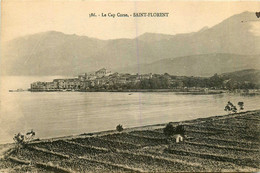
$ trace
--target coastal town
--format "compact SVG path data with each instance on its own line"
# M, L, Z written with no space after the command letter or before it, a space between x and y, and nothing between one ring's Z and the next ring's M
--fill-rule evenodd
M111 87L115 85L119 85L117 86L128 84L132 84L134 85L141 81L141 79L151 79L153 75L151 74L140 75L136 74L130 75L132 74L125 74L113 73L104 68L101 69L93 73L87 73L80 75L76 78L64 79L55 79L51 82L35 82L31 84L31 91L84 91L92 88L101 88L108 89L109 85Z
M82 74L75 78L59 79L55 79L51 82L42 82L40 81L32 83L29 91L35 92L48 91L112 91L152 91L150 90L157 91L161 90L172 91L191 91L208 92L209 90L213 91L220 90L242 90L257 89L260 87L251 81L249 81L228 77L231 75L220 75L216 74L210 77L177 76L171 75L167 73L161 74L137 74L121 73L108 71L105 67L95 72ZM244 73L246 71L241 71Z

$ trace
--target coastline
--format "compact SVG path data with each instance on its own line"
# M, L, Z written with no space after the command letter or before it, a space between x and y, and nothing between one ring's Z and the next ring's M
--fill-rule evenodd
M199 123L216 119L222 119L235 117L241 114L244 114L258 112L260 115L260 109L255 109L257 110L250 110L248 111L235 113L223 115L218 115L202 118L198 118L189 120L179 121L170 122L170 123L174 125L181 124L186 124ZM61 136L48 138L36 139L33 141L31 142L40 142L53 141L62 139L66 139L79 138L85 136L93 137L95 136L111 134L118 133L117 130L104 130L106 131L101 131L86 133L72 135L66 136ZM165 123L154 124L142 126L133 127L124 129L124 132L129 132L137 130L151 130L159 128L164 128L169 122L165 122ZM12 145L15 143L3 143L5 144L0 144L0 147L3 147L5 145Z
M109 90L95 89L91 89L89 90L81 90L77 91L69 90L64 91L62 90L58 90L40 91L32 91L28 90L28 91L33 92L126 92L130 93L145 92L172 92L180 94L197 94L201 95L214 94L220 94L228 92L225 90L219 90L201 91L186 90L166 89L134 89L116 90ZM18 90L17 92L19 92Z
M66 155L70 158L70 152L76 152L68 150L65 144L78 146L79 148L83 147L90 147L91 152L105 152L105 151L110 153L111 157L118 152L121 154L132 151L130 147L137 147L138 153L144 150L149 153L153 151L156 148L160 150L164 147L162 155L167 158L173 156L168 154L172 152L177 153L176 157L180 157L177 151L170 147L170 149L168 152L169 146L166 140L166 144L164 140L163 134L161 134L162 130L167 123L159 124L148 125L140 127L127 128L122 132L118 132L115 130L111 130L91 133L87 133L69 136L58 137L56 138L42 139L38 141L34 141L29 143L29 145L35 147L44 146L50 149L49 147L53 148L53 144L58 143L65 150L71 151L69 152L61 152ZM253 140L251 143L248 137L252 135L246 133L242 135L248 136L247 138L243 139L236 138L232 139L219 138L215 136L222 135L219 133L229 127L229 124L224 123L233 119L241 124L241 123L245 125L249 122L246 121L252 120L257 122L260 121L260 110L252 110L254 111L249 111L232 114L224 115L218 115L205 118L200 118L196 119L177 122L170 122L174 126L178 126L176 125L181 124L188 128L189 132L188 135L195 139L196 142L187 140L185 145L195 147L199 144L199 149L204 150L203 147L210 148L217 148L222 150L221 145L215 146L215 144L210 143L206 143L202 144L198 142L201 137L206 139L206 141L212 138L216 138L221 143L225 143L224 147L233 155L233 151L232 147L234 148L233 144L236 140L239 143L235 145L242 145L237 149L244 151L244 150L253 151L257 151L259 146L259 140L251 138ZM251 171L255 171L260 169L254 162L243 162L244 168L238 165L237 159L233 160L228 156L228 163L232 164L232 168L226 168L226 163L221 161L216 160L216 162L223 164L223 167L230 171L242 171L248 170ZM189 156L188 158L184 157L182 162L187 162L190 158L197 157L203 160L203 157L208 157L215 162L214 157L212 159L211 153L200 156L199 153L195 153L190 151L190 152L185 154ZM1 151L0 154L2 154L0 158L3 159L6 152L14 146L14 144L1 144L0 147ZM102 144L95 142L92 144L95 146L85 146L87 141L91 139L100 140L106 141ZM258 144L258 147L256 149L246 148L242 148L243 144L249 145L250 143L254 144ZM197 170L201 170L201 168L194 167L190 168L188 166L186 171ZM223 125L216 127L208 125L215 122L217 122L216 124L222 123ZM259 128L257 124L257 128L247 132L259 133ZM131 142L131 138L141 139L140 141L135 143ZM133 166L133 170L130 165L130 170L135 172L140 169ZM207 170L209 171L217 169L211 165ZM119 168L126 172L125 165L119 164L122 166ZM108 144L114 146L111 148L104 148L100 146L107 146ZM56 151L55 146L53 151L52 151L59 155L61 151ZM219 155L216 157L223 159L226 157L224 153L224 156ZM232 136L240 136L236 130ZM41 149L43 153L47 153L51 151ZM159 145L150 144L151 140ZM241 128L234 124L236 129L239 130ZM208 139L204 135L211 135ZM179 145L175 147L181 148L183 146ZM175 167L174 170L181 171ZM140 147L144 144L144 148ZM0 168L3 169L3 164ZM31 170L35 168L30 167ZM144 170L149 169L145 167ZM232 125L235 122L231 122ZM152 136L149 136L151 132ZM123 148L120 148L122 144ZM29 152L35 152L34 150ZM61 163L58 160L57 163ZM145 161L144 164L148 164ZM89 155L88 151L86 154ZM256 123L254 121L253 125ZM120 151L123 149L124 151ZM77 143L80 142L81 144Z
M210 95L228 93L232 93L246 95L258 95L260 94L260 90L258 89L254 89L246 91L237 89L237 90L232 91L228 90L220 89L202 90L182 89L132 89L112 90L98 89L78 90L37 90L23 89L21 90L9 90L9 92L53 92L110 92L129 93L130 96L132 92L133 93L137 93L140 92L144 93L155 92L164 93L170 92L178 94L182 94L201 95Z

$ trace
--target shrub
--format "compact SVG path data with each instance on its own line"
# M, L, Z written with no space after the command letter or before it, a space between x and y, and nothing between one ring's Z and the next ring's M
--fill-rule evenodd
M32 140L33 140L33 139L35 135L35 133L32 129L31 131L26 133L26 141L28 142Z
M31 131L26 133L26 135L24 135L21 133L15 134L13 138L14 142L19 146L22 145L22 146L31 141L31 139L32 141L35 135L35 133L32 129Z
M228 105L226 105L224 109L225 111L230 112L231 111L231 107Z
M243 110L244 108L244 102L238 102L238 104L240 108L240 110Z
M123 126L120 124L116 126L116 130L119 132L123 131Z
M167 136L171 136L175 134L179 134L183 136L184 136L185 132L185 130L184 125L179 125L176 127L172 127L174 126L170 123L169 122L163 130L164 134Z
M25 136L20 133L16 134L15 134L13 139L16 144L21 145L25 144Z
M175 129L171 123L168 123L164 129L163 130L163 131L166 136L170 136L174 134L175 133Z
M179 125L176 127L175 134L181 134L183 137L185 133L185 130L184 125Z
M237 112L237 110L236 106L234 106L229 100L228 102L224 109L226 111L229 113L233 113L231 112L235 113Z

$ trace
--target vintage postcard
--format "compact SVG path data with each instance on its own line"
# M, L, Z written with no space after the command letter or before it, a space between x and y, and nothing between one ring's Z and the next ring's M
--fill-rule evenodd
M117 1L113 2L74 0L1 0L1 47L0 70L0 172L181 172L260 172L260 63L260 1L254 1L134 1Z

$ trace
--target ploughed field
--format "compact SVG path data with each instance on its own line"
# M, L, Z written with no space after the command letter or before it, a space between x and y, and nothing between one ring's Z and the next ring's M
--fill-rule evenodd
M33 171L40 172L163 172L186 171L260 171L260 144L259 136L260 128L260 110L248 112L193 120L181 122L185 128L187 137L183 142L177 143L163 135L163 128L165 125L157 125L140 128L127 129L120 133L115 131L92 134L86 134L69 138L64 138L32 142L25 147L18 150L10 150L6 156L0 160L0 171L19 172L29 172ZM176 126L179 123L171 123Z

